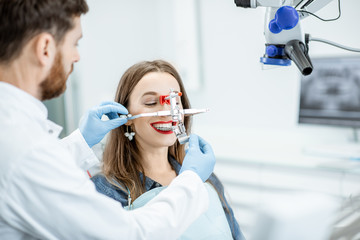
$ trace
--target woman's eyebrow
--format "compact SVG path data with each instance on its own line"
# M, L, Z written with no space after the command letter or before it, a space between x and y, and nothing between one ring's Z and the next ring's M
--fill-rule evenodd
M147 95L158 95L158 93L153 91L148 91L150 92L146 92L141 96L143 97Z

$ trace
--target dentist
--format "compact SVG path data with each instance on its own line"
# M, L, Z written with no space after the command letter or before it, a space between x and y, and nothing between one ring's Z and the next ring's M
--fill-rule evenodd
M41 101L59 96L65 91L67 79L73 68L73 64L80 59L76 44L82 36L80 16L89 10L85 0L0 0L0 193L0 239L175 239L181 235L193 221L208 208L208 195L203 183L213 171L215 160L211 147L193 134L190 139L190 147L182 166L181 174L172 181L168 188L161 193L144 207L133 211L124 211L119 203L97 192L84 171L97 162L96 158L90 147L97 143L111 130L124 124L126 120L118 118L118 114L128 114L127 110L119 104L111 102L102 104L90 110L87 114L79 129L63 140L57 137L62 128L47 120L47 110ZM110 116L110 121L100 121L103 114Z

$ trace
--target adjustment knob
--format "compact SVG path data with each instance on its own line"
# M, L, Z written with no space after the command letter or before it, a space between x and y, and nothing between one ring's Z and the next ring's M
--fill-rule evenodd
M299 17L298 13L296 9L290 6L284 6L280 8L279 8L275 14L275 18L270 21L269 25L269 29L272 33L276 34L281 32L283 30L289 30L295 27L299 21Z

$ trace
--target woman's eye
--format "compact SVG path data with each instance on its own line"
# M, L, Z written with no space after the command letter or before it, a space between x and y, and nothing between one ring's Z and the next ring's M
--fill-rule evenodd
M153 106L157 104L157 102L148 102L144 104L147 106Z

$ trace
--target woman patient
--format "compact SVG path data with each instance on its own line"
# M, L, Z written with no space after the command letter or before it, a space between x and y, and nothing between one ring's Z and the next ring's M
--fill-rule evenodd
M128 121L125 125L111 131L104 151L102 173L93 177L92 180L95 184L98 191L120 202L124 206L130 210L141 206L152 198L175 178L179 172L185 155L184 145L180 145L172 131L172 120L170 116L143 117ZM190 103L180 77L175 68L167 62L160 60L154 61L145 61L134 65L125 72L119 83L116 94L115 101L125 106L133 116L142 113L170 110L170 105L160 100L160 96L169 95L170 89L183 93L178 102L181 109L190 109ZM209 194L210 203L208 211L190 226L180 239L244 239L232 210L225 197L223 185L213 173L205 183ZM188 135L191 127L190 117L185 116L183 120Z

